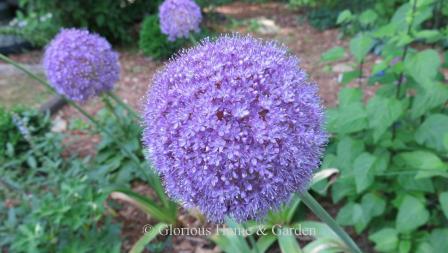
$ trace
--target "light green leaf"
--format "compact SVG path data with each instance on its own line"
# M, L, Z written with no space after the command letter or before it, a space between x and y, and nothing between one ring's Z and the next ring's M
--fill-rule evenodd
M434 250L433 252L435 253L444 252L448 249L448 239L447 241L448 235L448 229L444 228L443 229L437 228L432 231L430 237L430 241L431 245Z
M416 177L417 179L430 177L437 176L446 176L446 171L448 170L448 166L444 164L440 158L432 152L421 150L416 150L418 151L406 152L399 154L399 158L403 159L407 166L418 170Z
M269 248L277 239L277 238L275 235L271 234L266 234L268 235L264 235L259 238L256 243L258 251L261 253L262 253L266 252Z
M360 33L352 39L349 46L351 52L354 56L357 61L357 62L361 62L368 53L372 48L374 44L374 41L369 34L365 33Z
M438 107L442 107L448 99L448 86L438 82L427 82L425 86L419 91L417 93L414 99L411 110L411 115L413 118L417 118L423 115L432 109Z
M167 227L167 224L161 223L160 223L155 226L149 231L144 234L133 246L129 252L132 253L139 253L143 252L144 249L147 244L159 235L159 231L160 231Z
M372 193L366 193L362 198L361 203L364 213L366 213L373 217L380 216L385 210L386 204L385 200L378 196Z
M413 77L415 81L423 87L434 80L438 72L441 62L438 54L436 50L430 49L425 50L412 55L405 59L405 70L407 74Z
M398 214L396 220L396 226L397 230L401 233L407 233L411 232L424 224L428 221L429 217L429 213L426 209L424 204L418 199L410 195L406 195L402 201L399 208Z
M377 20L378 16L375 11L374 11L371 9L367 9L366 11L362 12L360 16L359 15L359 20L361 24L365 26L373 24Z
M388 128L402 115L404 108L403 104L398 100L394 98L388 98L380 96L375 96L369 100L367 106L367 111L369 122L369 126L373 131L373 135L374 141L378 141Z
M148 197L144 196L127 189L122 188L114 189L114 192L111 193L112 198L117 199L128 202L134 205L155 219L159 221L170 223L174 223L176 221L176 217L175 213L171 213L171 210L168 211Z
M371 166L375 163L376 157L370 154L365 152L365 153L360 154L355 160L353 164L353 168L355 180L356 185L357 193L360 193L366 189L373 183L374 177L374 172Z
M399 253L409 253L411 249L411 242L408 238L407 240L401 240L399 243Z
M439 201L443 212L445 215L447 219L448 217L448 192L443 192L441 193L440 193L439 197Z
M302 251L294 235L287 229L289 228L281 228L277 233L278 240L281 252L284 253L302 253Z
M427 43L431 43L435 42L443 37L443 35L437 30L421 30L423 31L418 31L415 35L416 38L426 40Z
M357 140L347 136L342 138L337 145L337 160L338 168L343 175L350 175L352 172L352 166L355 159L359 155L364 151L364 144L361 140Z
M321 60L325 62L337 61L343 58L344 56L344 48L338 46L330 49L321 55Z
M351 21L353 16L352 15L351 11L349 10L345 10L343 11L338 15L337 22L335 23L339 24L349 22Z
M360 89L356 88L345 88L341 89L338 95L338 100L340 108L341 107L345 107L352 106L354 102L355 103L362 103L363 95L362 91Z
M432 148L440 152L446 151L444 144L444 140L441 137L448 133L448 116L441 114L431 114L418 129L415 135L415 138L418 143L422 145L426 145L427 147Z
M375 243L375 250L379 251L380 252L395 252L397 248L398 244L398 232L393 228L384 228L374 233L369 236L369 239Z
M363 211L362 206L356 203L350 202L340 209L337 215L336 220L340 225L348 225L346 226L354 225L363 220Z

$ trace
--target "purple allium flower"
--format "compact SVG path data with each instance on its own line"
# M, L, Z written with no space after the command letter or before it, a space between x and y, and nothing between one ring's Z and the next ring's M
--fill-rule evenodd
M200 31L199 26L202 20L202 16L200 7L192 0L165 0L161 5L159 9L159 17L160 21L161 31L168 36L168 40L173 41L177 39L177 38L188 37L190 32L196 32Z
M213 221L222 221L227 215L240 221L262 218L268 211L287 201L292 193L306 190L311 179L314 169L318 168L327 136L323 129L324 117L317 86L309 81L306 74L299 66L299 60L288 53L286 49L272 42L265 42L251 37L225 36L213 42L206 40L196 47L181 53L156 74L147 96L143 118L145 127L143 140L156 169L164 181L167 193L173 198L183 203L187 208L197 207Z
M60 33L50 42L45 51L43 63L46 75L50 83L59 93L64 95L73 100L80 101L84 101L105 91L111 90L119 78L119 71L120 71L117 53L113 51L108 41L99 35L90 33L86 30L78 29L62 29Z

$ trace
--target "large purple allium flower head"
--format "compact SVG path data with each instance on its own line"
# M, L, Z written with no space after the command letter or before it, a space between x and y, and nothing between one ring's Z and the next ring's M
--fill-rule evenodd
M111 90L119 78L119 73L120 69L118 59L118 54L112 50L110 43L104 38L96 34L89 33L87 30L79 29L62 29L58 35L54 38L46 48L44 56L43 63L47 78L52 86L61 94L75 101L84 101L105 91Z
M220 222L227 216L239 221L262 218L268 211L287 201L292 193L306 190L312 177L313 171L319 166L323 148L327 141L327 134L323 129L324 117L317 86L309 81L305 72L300 68L298 59L288 53L286 48L271 42L264 42L254 38L235 35L221 37L214 41L204 40L196 47L181 53L156 74L147 96L143 118L145 127L143 140L154 166L163 179L167 193L187 207L198 207L210 220Z
M196 32L200 31L199 26L202 20L202 16L200 7L192 0L165 0L161 5L159 9L159 17L160 21L161 31L168 36L168 40L173 41L179 38L184 38L189 36L190 32Z

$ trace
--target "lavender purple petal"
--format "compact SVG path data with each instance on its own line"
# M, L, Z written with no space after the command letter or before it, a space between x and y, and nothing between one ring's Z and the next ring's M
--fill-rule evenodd
M168 36L168 40L173 41L179 38L185 38L189 36L190 32L197 32L200 30L199 26L202 20L202 16L200 7L192 0L165 0L161 5L159 9L159 17L160 21L161 31Z
M50 84L61 94L75 101L84 101L103 92L113 89L114 85L118 80L120 70L117 53L113 51L111 46L108 41L99 35L90 33L86 30L80 29L63 29L50 43L46 48L43 61L45 71Z
M309 81L306 74L299 66L299 60L288 53L286 48L272 42L265 42L251 37L225 36L213 41L206 40L194 48L184 51L166 65L164 69L156 74L147 95L144 114L144 133L143 140L156 169L164 181L167 193L188 208L197 207L213 221L221 222L227 215L241 221L261 218L269 211L286 202L293 192L306 190L312 178L313 171L319 166L322 153L327 140L327 135L323 128L324 118L317 86Z

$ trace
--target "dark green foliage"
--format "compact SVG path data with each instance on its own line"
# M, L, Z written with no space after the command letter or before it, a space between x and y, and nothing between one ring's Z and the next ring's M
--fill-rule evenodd
M141 20L146 13L153 13L157 12L158 5L163 1L159 0L138 0L134 1L114 0L96 1L92 0L78 1L60 1L38 0L22 0L21 4L27 12L26 15L32 15L42 16L51 13L53 17L52 21L60 27L84 27L105 37L110 41L114 43L132 43L132 28L136 22Z
M142 24L140 32L139 45L140 50L146 55L150 56L156 59L167 59L180 48L184 44L184 40L168 41L167 36L161 33L160 28L159 19L157 15L148 15L144 20Z

